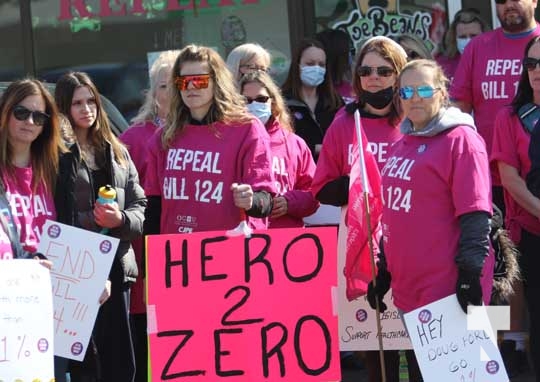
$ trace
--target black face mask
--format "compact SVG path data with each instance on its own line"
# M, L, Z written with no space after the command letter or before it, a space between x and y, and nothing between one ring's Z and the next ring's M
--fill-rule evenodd
M388 88L375 92L364 91L362 97L363 102L367 103L376 109L382 109L389 105L392 101L394 93L393 87L388 87Z

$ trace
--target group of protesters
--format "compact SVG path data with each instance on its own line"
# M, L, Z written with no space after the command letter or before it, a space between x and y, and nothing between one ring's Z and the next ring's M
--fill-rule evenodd
M492 217L494 208L503 210L507 229L520 252L521 282L507 302L518 304L521 293L529 311L530 356L540 382L538 282L533 274L537 263L534 251L540 247L540 129L535 127L540 117L540 27L533 18L536 0L496 0L496 9L502 27L467 40L459 42L459 61L449 79L442 67L433 59L419 57L392 38L380 36L366 40L353 59L345 32L328 30L300 43L293 53L288 76L281 89L270 76L271 54L258 44L245 44L234 48L225 60L212 48L189 44L178 53L164 51L150 68L150 85L144 103L129 129L116 138L95 85L86 73L70 72L58 79L53 96L39 80L25 79L13 82L0 98L0 145L1 259L33 258L50 268L55 266L37 251L41 231L47 219L120 238L120 244L99 301L101 305L84 362L55 358L56 381L65 381L68 371L73 382L146 381L148 355L144 293L144 258L144 235L229 230L243 224L255 229L304 227L303 219L317 211L320 203L343 207L349 204L350 177L356 134L355 114L359 113L366 160L375 161L382 184L382 240L377 245L377 276L368 287L368 302L384 311L384 295L391 286L395 305L402 314L455 293L465 314L469 305L490 304L496 257ZM367 352L364 358L370 381L382 380L378 352ZM387 381L399 381L399 353L385 351ZM116 203L96 203L99 188L108 184L116 190ZM423 381L413 351L406 351L410 381ZM478 22L478 18L461 16L461 23Z

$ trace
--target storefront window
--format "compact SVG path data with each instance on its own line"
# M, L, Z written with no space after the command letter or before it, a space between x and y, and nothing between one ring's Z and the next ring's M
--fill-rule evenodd
M358 48L364 40L376 35L384 35L389 37L410 34L420 38L434 56L442 49L442 42L447 23L447 9L445 0L393 0L387 1L361 0L357 1L341 0L315 0L316 25L317 31L329 28L342 29L348 32L354 44ZM382 4L376 7L375 4Z
M19 2L13 1L0 1L0 30L3 38L0 38L0 80L6 81L21 77L24 72L24 63L23 50L22 35L20 17Z
M109 97L128 119L134 116L143 100L143 91L148 85L148 54L157 51L180 49L191 42L215 48L224 58L232 48L245 42L258 42L273 53L273 73L279 77L289 63L289 39L287 9L287 0L113 0L31 0L32 8L36 64L39 77L53 82L68 69L82 70L89 73L102 93Z

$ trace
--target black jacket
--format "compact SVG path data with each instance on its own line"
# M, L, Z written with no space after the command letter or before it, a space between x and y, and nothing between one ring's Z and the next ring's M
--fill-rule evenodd
M116 255L122 267L124 274L124 282L133 282L138 275L138 271L133 249L129 243L143 233L144 213L147 201L142 188L139 184L137 171L126 149L124 153L129 168L123 168L114 160L111 145L107 143L106 156L106 163L110 166L106 170L111 185L116 189L118 206L122 213L125 222L121 226L110 230L109 235L121 239ZM102 229L94 222L93 209L97 196L90 171L81 157L80 150L78 144L73 144L68 152L63 154L60 159L59 174L55 194L55 203L58 222L97 232Z
M315 146L323 143L323 138L333 119L338 109L334 110L325 110L322 105L320 99L315 108L315 112L313 114L307 104L300 100L289 97L286 98L286 103L289 110L296 134L305 140L310 150L315 161L318 159L318 155L315 151Z

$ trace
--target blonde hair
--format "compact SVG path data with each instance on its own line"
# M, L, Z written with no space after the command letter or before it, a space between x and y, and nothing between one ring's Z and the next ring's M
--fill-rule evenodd
M279 88L268 74L260 71L249 73L247 73L241 78L239 86L242 93L245 85L249 83L258 83L267 91L272 101L271 111L272 113L272 117L280 124L282 128L293 133L294 130L291 123L291 119L283 97Z
M198 62L207 64L213 83L213 100L207 115L208 124L210 125L218 121L226 124L235 123L249 123L252 119L246 109L244 100L238 91L235 83L229 70L220 55L209 47L193 45L189 45L182 49L175 62L173 68L171 82L175 83L176 78L180 76L182 65L187 62ZM190 110L184 103L182 99L181 92L175 86L171 86L171 102L166 124L163 131L162 138L162 143L165 149L169 146L174 137L185 129L185 125L189 123L191 116Z
M449 98L448 87L449 81L440 65L436 61L428 59L415 59L417 60L410 61L402 70L397 80L398 86L401 86L401 80L405 72L413 70L422 71L422 69L427 68L431 70L433 74L433 79L435 88L438 88L442 95L442 105L440 106L447 107L450 103ZM400 113L401 113L401 102L397 102Z
M156 95L159 80L163 72L171 70L178 55L178 51L165 51L160 54L152 65L149 72L149 88L145 94L145 100L138 113L131 121L133 123L143 123L149 121L154 121L158 115L158 107L156 101ZM170 81L170 76L166 78ZM167 86L171 86L170 82Z
M257 57L261 58L264 62L267 68L269 68L271 64L271 56L269 52L260 45L255 43L248 43L237 46L233 49L229 54L226 61L227 66L231 72L235 80L238 81L241 79L242 75L240 72L240 66L246 64L254 58Z

